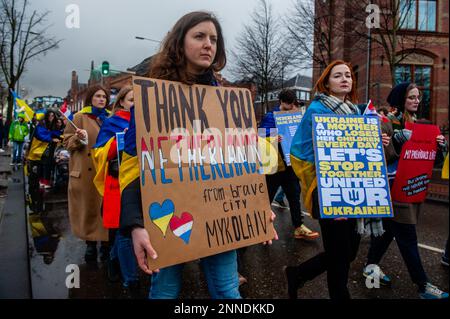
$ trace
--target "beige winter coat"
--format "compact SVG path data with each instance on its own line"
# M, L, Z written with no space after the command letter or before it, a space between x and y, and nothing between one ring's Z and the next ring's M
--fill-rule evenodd
M86 130L88 134L88 145L83 145L75 133L75 128L68 122L64 134L64 146L70 153L69 173L70 172L68 191L69 214L72 231L74 235L84 240L95 241L108 241L108 230L104 228L101 215L101 206L102 200L93 183L95 173L95 169L92 160L92 147L95 143L100 129L101 123L100 119L95 119L86 114L77 113L74 117L73 121L78 128Z

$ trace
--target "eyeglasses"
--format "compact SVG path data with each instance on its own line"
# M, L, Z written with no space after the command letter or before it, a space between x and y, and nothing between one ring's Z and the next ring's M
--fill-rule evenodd
M406 98L412 101L418 100L420 103L422 98L419 96L409 96Z

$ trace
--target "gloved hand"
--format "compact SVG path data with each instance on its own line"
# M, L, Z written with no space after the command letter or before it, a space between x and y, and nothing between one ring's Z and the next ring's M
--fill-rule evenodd
M397 144L402 145L411 138L412 135L412 131L407 129L404 129L400 130L395 130L393 137L393 139Z

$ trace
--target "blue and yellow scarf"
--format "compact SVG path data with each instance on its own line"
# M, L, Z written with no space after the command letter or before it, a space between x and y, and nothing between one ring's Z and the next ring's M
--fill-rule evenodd
M110 111L104 108L98 108L90 106L85 106L80 112L80 113L90 115L100 119L103 123L104 122L110 113Z

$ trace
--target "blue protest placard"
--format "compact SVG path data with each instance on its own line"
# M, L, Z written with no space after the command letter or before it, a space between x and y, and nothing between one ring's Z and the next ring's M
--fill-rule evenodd
M119 164L119 166L121 162L120 157L120 151L123 151L125 147L125 132L120 132L116 133L117 153L118 155Z
M393 213L387 173L387 168L381 138L381 131L378 117L366 116L320 115L314 114L313 119L313 135L317 181L321 218L371 218L392 217Z
M290 149L292 142L292 140L296 132L298 126L303 116L302 112L274 112L274 117L276 126L278 130L278 134L282 136L281 145L284 154L284 158L287 165L291 167L290 160Z

